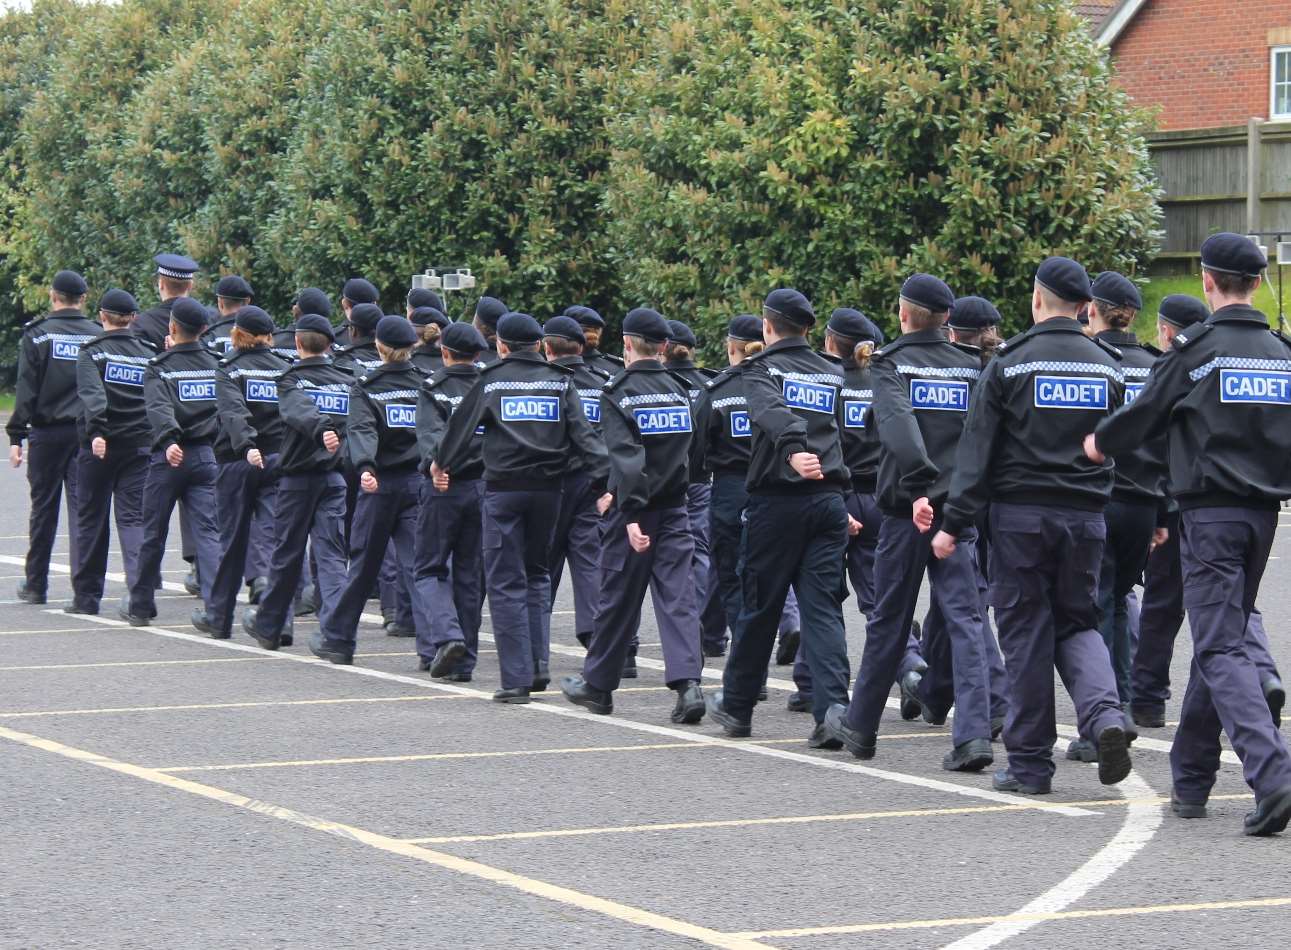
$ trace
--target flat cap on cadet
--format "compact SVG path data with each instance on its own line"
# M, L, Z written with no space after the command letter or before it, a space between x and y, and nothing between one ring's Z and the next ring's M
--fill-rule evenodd
M272 318L261 308L254 306L246 306L239 309L235 315L235 326L255 335L268 335L273 333L275 328Z
M622 335L637 337L648 342L665 343L669 338L669 325L667 320L655 310L648 308L635 308L628 313L623 320L622 329Z
M576 342L582 345L586 345L586 338L582 327L574 317L561 315L551 318L543 326L543 337L555 337Z
M954 295L946 283L934 276L922 273L915 273L904 282L899 296L911 303L924 308L934 313L943 313L949 311L954 303Z
M253 293L250 284L239 275L226 275L217 282L215 289L216 297L231 299L252 299Z
M510 312L506 306L500 299L489 296L482 296L476 304L475 315L485 326L495 329L499 327L501 318Z
M443 313L444 303L440 295L430 288L412 288L408 293L406 299L407 306L415 309L423 307L431 307Z
M442 327L447 326L450 321L439 309L432 306L421 306L415 308L408 318L413 326L425 326L433 324Z
M762 321L759 317L751 314L741 314L733 318L729 323L727 335L729 339L741 342L763 342Z
M466 356L474 356L488 348L487 342L475 327L469 323L459 322L454 322L444 329L440 339L441 348Z
M1186 294L1167 295L1160 303L1158 311L1158 320L1180 328L1185 328L1204 321L1210 316L1210 310L1201 300Z
M376 327L376 340L386 346L394 348L404 348L413 346L417 341L417 333L407 318L401 315L385 315L379 321Z
M372 303L357 304L351 309L349 323L364 336L371 336L384 315L380 307Z
M189 258L175 254L159 254L154 257L159 275L179 280L191 280L200 268L196 262Z
M332 312L332 305L330 299L325 292L318 288L308 287L299 291L294 302L300 309L302 314L317 314L326 317L330 317Z
M796 325L810 328L816 321L816 317L810 301L803 294L791 288L783 288L772 291L764 301L764 310L784 318Z
M697 346L697 340L691 328L683 322L674 320L668 320L669 333L668 338L670 342L693 349Z
M1093 300L1115 307L1129 307L1137 310L1142 309L1142 299L1138 289L1133 282L1126 277L1114 271L1104 271L1095 278L1091 285Z
M1066 257L1054 256L1046 259L1037 270L1035 281L1051 293L1066 302L1087 302L1093 299L1092 289L1088 275L1083 266L1077 262Z
M955 329L975 331L999 325L1001 321L1001 315L993 303L979 296L965 296L954 301L947 326Z
M573 318L584 328L604 328L605 321L598 312L591 308L583 305L574 305L565 310L564 315Z
M171 317L177 324L193 331L200 330L206 327L209 323L207 310L201 303L188 297L183 297L176 300L170 312Z
M67 296L77 297L87 294L88 288L86 281L79 273L69 270L60 270L54 277L51 285L52 289Z
M528 314L517 312L509 312L500 319L497 324L497 331L498 339L507 344L516 345L524 345L537 343L542 339L543 333L542 328L534 317Z
M294 327L295 332L316 332L324 335L330 340L335 340L335 331L327 317L320 314L306 313L299 317Z
M1210 236L1201 246L1201 264L1203 268L1213 271L1250 277L1259 277L1268 264L1263 250L1245 236L1228 232L1223 232Z
M878 326L861 312L853 308L838 308L833 311L827 325L828 330L846 339L858 341L870 341L876 344L882 344L884 337Z
M131 294L121 289L113 288L105 292L99 300L98 310L119 315L129 315L139 312L137 301Z
M351 278L343 284L342 296L353 304L375 304L380 297L376 287L370 282L363 278Z

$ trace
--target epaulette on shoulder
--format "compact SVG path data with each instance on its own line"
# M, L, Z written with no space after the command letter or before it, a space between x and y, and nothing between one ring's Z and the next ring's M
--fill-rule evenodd
M1272 334L1278 338L1282 342L1290 348L1291 348L1291 337L1284 333L1279 328L1271 328Z
M742 371L742 363L731 366L726 369L719 372L705 383L706 388L711 391L726 383L738 378Z
M981 347L957 341L950 341L956 348L965 353L976 357L980 359L982 351Z
M475 365L480 368L481 375L497 371L501 367L509 363L505 360L500 359L490 363L485 363L478 361Z
M23 324L23 330L25 331L37 326L47 318L42 316Z
M996 348L996 354L1002 354L1018 347L1028 340L1033 338L1033 335L1027 332L1017 334L1002 342Z
M705 367L699 367L699 371L708 381L715 378L722 372L719 370L712 369Z
M607 380L603 387L604 391L611 392L618 388L628 376L626 371L617 374Z
M1214 325L1207 323L1202 323L1193 326L1178 334L1173 338L1172 345L1175 349L1184 349L1192 345L1212 329Z
M599 356L618 366L625 366L625 360L621 357L610 353L600 352Z
M1141 343L1141 348L1154 356L1162 356L1162 350L1161 350L1153 344L1149 343Z
M1102 349L1110 356L1119 361L1124 358L1121 350L1113 345L1102 339L1095 337L1091 340Z

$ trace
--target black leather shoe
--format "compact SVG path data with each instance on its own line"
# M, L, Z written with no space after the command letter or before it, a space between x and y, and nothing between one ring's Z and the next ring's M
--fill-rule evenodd
M922 710L922 704L918 697L918 689L922 679L922 673L912 669L900 678L899 683L901 697L900 708L900 714L903 720L912 721L920 717Z
M268 588L268 582L267 578L261 577L256 577L251 579L248 585L248 602L251 604L259 604L264 594Z
M1276 677L1271 677L1262 683L1262 690L1268 706L1275 728L1281 728L1282 711L1286 701L1286 691L1280 679Z
M1070 741L1066 754L1067 760L1088 763L1096 763L1099 759L1098 747L1091 741L1082 738L1078 738Z
M451 673L446 676L437 678L445 682L462 683L468 683L472 682L472 673Z
M715 693L706 694L705 699L708 716L721 727L728 738L746 738L751 736L751 721L740 720L725 710L722 704L723 700L723 691L718 689Z
M99 611L99 604L90 602L78 603L74 603L64 608L63 613L70 615L98 615Z
M764 686L760 688L757 698L757 702L767 702L769 697L767 688Z
M811 712L813 705L813 699L811 695L805 695L797 690L789 695L786 704L788 711L802 713Z
M625 661L624 667L621 676L624 679L638 679L638 669L636 663L636 655L630 655Z
M973 739L956 746L944 756L942 766L945 771L978 772L995 762L990 741L986 739Z
M1002 734L1005 721L1004 717L1000 716L991 718L991 741L997 741Z
M877 736L863 734L847 725L845 719L847 708L839 702L830 706L822 725L828 736L841 742L856 759L869 760L874 758L876 752Z
M395 621L385 625L385 632L388 637L403 638L412 638L416 636L416 631Z
M701 721L705 714L706 709L703 692L699 681L691 680L676 686L677 698L676 703L670 717L673 723L692 725Z
M568 701L575 705L581 706L598 715L610 715L613 711L613 702L612 693L599 690L592 687L579 676L566 676L561 678L560 687L562 693Z
M201 591L200 581L196 564L192 564L182 584L187 592L193 596L201 596Z
M785 666L794 663L799 647L801 635L799 630L790 630L780 635L776 650L775 661L777 665Z
M548 663L539 661L535 661L535 669L534 678L530 688L531 693L537 693L544 692L548 689L551 680Z
M29 587L25 580L18 585L16 594L17 600L34 605L42 605L47 603L47 593L44 591L39 591Z
M1132 766L1125 729L1118 726L1110 726L1099 732L1098 743L1099 779L1103 785L1115 785L1125 779L1131 772Z
M941 726L945 724L948 717L949 711L939 712L934 710L928 706L921 703L921 715L924 722L930 725L937 726Z
M703 654L705 658L720 658L726 656L727 652L727 644L724 642L720 644L708 644L703 647Z
M289 619L284 629L279 635L279 642L280 646L289 646L293 645L294 639L294 621Z
M437 648L433 658L427 668L433 678L443 677L451 673L461 659L465 656L467 651L464 641L458 640L453 640L442 644Z
M1183 819L1202 819L1207 817L1207 807L1205 802L1188 802L1179 798L1176 792L1172 788L1171 797L1171 809L1176 816Z
M529 704L531 701L529 688L524 687L519 688L499 689L493 693L492 700L497 703L506 704Z
M842 740L830 734L823 723L817 723L807 741L809 748L835 751L844 748L844 744Z
M118 604L117 613L119 618L127 622L132 626L138 627L149 626L151 622L150 618L131 613L129 597L125 595Z
M1166 722L1164 706L1151 705L1153 706L1130 704L1130 715L1134 723L1140 727L1147 728L1163 728Z
M241 621L241 627L244 633L256 641L262 648L275 652L282 644L282 634L266 634L260 631L257 626L258 609L252 605L243 609Z
M192 626L214 639L224 640L231 638L231 629L223 629L212 622L207 611L204 607L194 608L190 618Z
M1281 788L1260 800L1255 810L1244 817L1244 834L1251 836L1268 836L1282 832L1291 820L1291 785Z
M1026 795L1043 795L1051 793L1051 785L1048 781L1040 785L1033 785L1022 782L1014 776L1010 770L1004 769L994 772L992 784L995 790L1003 792L1009 792Z
M321 632L316 632L310 636L309 647L310 651L316 656L337 665L352 665L353 661L352 653L347 650L342 650L328 644Z

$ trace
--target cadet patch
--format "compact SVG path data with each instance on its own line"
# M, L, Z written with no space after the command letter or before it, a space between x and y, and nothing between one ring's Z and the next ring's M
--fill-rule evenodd
M1236 403L1282 405L1291 405L1291 372L1262 370L1220 369L1220 403Z
M416 429L416 407L412 405L393 403L388 403L384 406L386 425L390 428L399 428Z
M751 438L751 421L747 410L737 410L730 413L730 434L731 438Z
M348 393L319 390L306 390L307 394L311 399L320 413L331 415L349 416L349 403L350 397Z
M214 379L201 379L197 380L178 380L178 394L181 402L187 402L210 401L216 399L216 385Z
M581 398L581 404L585 416L590 423L597 424L601 423L601 414L599 398Z
M1126 382L1124 403L1127 405L1136 400L1144 388L1147 383L1139 382Z
M653 408L640 408L632 409L635 421L642 436L687 433L692 432L690 406L668 406Z
M844 427L850 429L866 429L865 417L871 403L857 400L844 400Z
M268 403L278 404L278 391L276 383L270 380L247 378L245 391L247 402Z
M561 419L559 398L550 396L506 396L501 398L501 418L503 422L535 422L558 423Z
M958 380L942 380L910 379L910 400L913 409L967 412L969 397L969 382Z
M63 360L76 361L79 354L80 344L69 340L60 340L56 339L52 341L52 347L51 354L54 359Z
M1037 375L1034 379L1034 404L1036 408L1089 410L1106 410L1109 406L1109 380L1105 378L1089 377L1073 377Z
M145 371L144 367L109 360L106 364L104 378L105 382L141 388L144 384Z
M832 386L806 382L784 378L782 390L784 399L788 407L828 414L834 414L836 389Z

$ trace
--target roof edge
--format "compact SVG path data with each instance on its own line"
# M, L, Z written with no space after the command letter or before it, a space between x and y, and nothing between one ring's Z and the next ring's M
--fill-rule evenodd
M1109 47L1114 43L1137 14L1146 4L1147 0L1121 0L1118 6L1104 20L1097 33L1096 40L1099 45Z

